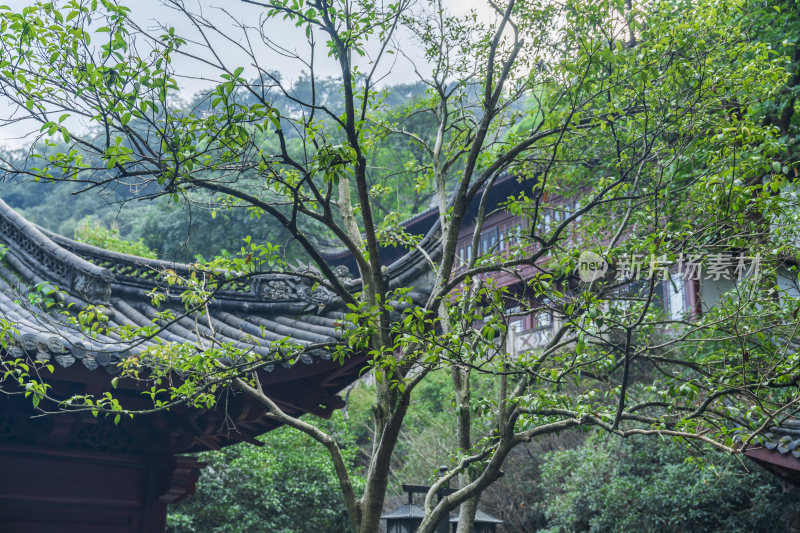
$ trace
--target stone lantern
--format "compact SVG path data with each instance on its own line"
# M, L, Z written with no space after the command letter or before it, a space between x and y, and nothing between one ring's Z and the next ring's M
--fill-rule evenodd
M403 489L408 495L407 503L388 513L381 516L382 519L387 521L387 533L415 533L424 518L424 509L418 505L414 504L413 498L414 494L428 494L429 486L403 484ZM474 533L495 533L497 525L504 522L481 511L477 510L474 525ZM437 533L455 533L459 517L455 516L440 522L437 528ZM445 495L453 493L454 489L444 486L436 493L440 501Z

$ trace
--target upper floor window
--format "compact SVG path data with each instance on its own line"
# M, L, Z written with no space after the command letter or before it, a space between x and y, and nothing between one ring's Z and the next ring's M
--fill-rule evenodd
M552 222L552 216L550 211L549 210L544 212L542 220L542 231L544 232L548 232L551 230Z
M562 206L553 210L553 224L554 230L567 216L566 212L567 206Z
M572 210L571 211L573 214L578 212L581 208L581 201L579 200L575 200L572 206ZM574 220L578 221L582 218L579 216Z
M553 323L553 319L552 314L548 311L544 311L537 313L536 317L537 321L537 327L540 329L548 329L552 327Z
M505 233L505 240L506 242L502 249L509 249L520 244L521 240L522 230L522 225L519 223L510 226L506 228Z
M496 227L484 229L481 233L479 247L479 254L481 255L497 251L498 243L498 232Z
M457 253L456 268L464 268L468 266L472 259L472 245L468 244L458 249Z

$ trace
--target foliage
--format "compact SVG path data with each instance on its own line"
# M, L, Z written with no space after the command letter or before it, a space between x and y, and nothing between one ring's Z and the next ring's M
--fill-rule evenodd
M346 533L349 529L346 509L343 503L334 471L323 448L307 436L286 428L280 428L260 438L262 446L241 444L216 451L202 453L198 456L207 464L201 475L195 495L170 509L167 531L174 533L237 533L243 531L279 533L295 533L299 531L315 531L335 533ZM322 424L346 443L351 439L349 430L339 413L329 422ZM349 465L355 465L356 447L348 447L346 454Z
M203 34L194 40L169 27L148 35L130 21L128 8L110 0L40 3L17 14L0 6L0 84L17 111L35 123L46 151L31 150L38 167L11 165L7 171L45 181L75 180L94 186L124 182L146 197L269 218L313 265L312 282L339 296L349 328L331 351L337 362L360 356L375 380L369 451L363 486L357 485L341 440L324 428L285 414L260 387L256 372L275 362L291 364L311 348L284 340L270 343L270 357L216 338L201 346L158 344L125 362L124 377L140 380L157 410L184 403L208 408L217 401L223 383L253 397L268 409L269 418L307 434L329 451L353 532L372 533L377 529L394 459L400 456L408 409L416 395L438 397L426 384L446 381L452 439L436 456L452 468L426 495L423 533L461 504L461 532L466 532L478 498L497 478L512 451L535 437L596 427L618 437L653 434L688 439L733 452L733 434L752 439L765 420L792 412L800 362L791 345L798 325L796 220L795 161L787 158L793 139L770 118L793 107L792 61L758 36L759 7L746 0L630 2L490 2L493 20L449 14L438 1L393 3L277 0L261 3L263 16L292 24L311 52L293 58L312 70L301 94L263 67L260 53L242 43L263 43L263 53L294 54L256 26L240 23L237 36L178 0L166 2ZM201 312L217 290L238 278L289 269L280 246L248 238L237 254L194 264L191 274L166 273L152 303L166 302L166 290L181 295L185 313ZM664 283L656 267L718 252L736 252L764 259L763 268L730 286L705 284L703 316L674 316L660 304ZM406 107L392 110L377 83L400 30L412 35L425 59L413 65L427 90ZM521 179L521 191L505 207L525 222L509 249L476 249L490 216L485 207L497 181L510 173ZM173 60L183 54L217 70L220 82L185 109L173 107L180 79ZM514 315L550 312L558 323L545 346L519 353L509 349L508 322ZM429 189L439 216L436 231L421 239L399 225L407 205L390 199L414 180L413 208ZM386 246L401 246L430 268L412 281L392 276L379 251ZM351 253L360 281L350 286L324 260L319 241L332 236ZM70 397L64 407L115 416L136 413L111 397ZM583 284L575 277L580 251L589 249L611 264L610 276ZM151 335L182 310L166 308L149 326L109 331L126 339ZM318 44L340 75L315 89ZM65 121L71 113L89 118L96 132L70 131ZM635 275L624 262L632 257L648 257L651 274ZM454 481L458 490L437 502L436 485ZM457 250L470 236L476 253L457 261ZM235 54L219 54L205 32L224 42ZM292 101L292 109L276 105L280 94ZM249 78L242 64L258 70Z
M704 452L668 439L655 439L637 436L622 440L610 440L600 433L587 434L566 432L538 439L517 448L508 458L504 467L505 475L481 496L480 508L505 520L504 530L510 533L534 531L647 531L664 530L737 532L768 530L786 531L800 512L797 502L797 491L748 460L713 451ZM407 416L407 421L397 449L387 504L391 508L404 504L407 498L400 485L404 483L430 483L437 475L441 457L454 445L455 435L452 425L453 394L446 389L447 376L438 371L418 390ZM369 405L374 385L359 384L348 394L347 425L356 436L362 454L367 455L371 441L369 433ZM489 379L479 376L485 385L492 385Z
M768 44L784 61L789 78L784 89L778 95L761 103L760 107L766 121L774 127L786 147L781 159L787 163L793 163L800 159L800 145L797 141L797 136L800 130L800 66L800 5L796 0L775 1L767 5L755 2L750 2L744 14L743 23L753 26L753 34L760 40Z
M674 443L638 437L617 441L609 441L595 435L579 448L548 453L542 468L542 484L547 494L540 504L548 520L548 526L544 531L562 532L645 531L692 531L723 532L786 531L800 510L797 503L797 489L784 487L776 477L740 459L713 452L698 460L687 453L685 448Z
M75 240L82 242L108 250L131 255L147 258L156 258L156 254L149 248L144 243L141 239L137 241L130 241L122 238L117 228L106 228L94 218L90 217L85 217L77 226L75 230Z

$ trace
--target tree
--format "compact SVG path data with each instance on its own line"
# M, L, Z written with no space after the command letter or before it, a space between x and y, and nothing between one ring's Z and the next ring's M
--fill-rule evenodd
M262 17L295 25L304 53L272 40L262 25L238 22L235 36L214 16L192 11L180 0L165 1L193 26L193 37L167 27L150 34L129 20L129 9L109 0L73 0L61 5L41 2L18 13L0 7L0 91L38 131L45 146L58 136L67 148L41 158L39 168L6 167L5 171L44 180L71 179L92 188L120 182L179 203L212 197L218 210L243 208L284 228L320 272L316 281L346 301L354 328L346 332L334 356L344 359L364 350L378 385L373 408L374 440L359 492L337 439L309 422L285 414L261 389L252 372L271 362L230 346L213 346L201 362L177 348L127 361L126 374L136 378L145 367L150 379L178 371L187 381L166 391L157 408L189 401L214 402L210 388L221 380L264 403L271 418L310 436L328 450L354 532L377 531L398 437L416 387L438 369L448 369L455 399L456 448L450 452L451 471L435 482L425 501L424 533L460 504L459 533L470 532L479 495L499 477L504 460L516 446L539 436L593 425L615 436L658 435L694 440L735 452L734 432L747 443L772 420L794 412L799 356L787 349L797 327L794 261L798 255L792 232L776 231L776 226L793 229L792 162L782 159L787 145L760 108L787 83L783 57L752 36L753 5L744 1L654 2L488 2L491 18L451 15L439 1L383 3L333 0L256 2ZM684 257L735 252L762 263L700 316L671 315L658 302L662 287L656 275L637 276L632 261L647 255L651 272L667 272ZM369 167L387 137L411 143L405 163L434 193L439 232L422 240L405 232L398 213L380 201L402 187ZM480 249L490 193L499 177L509 173L529 184L505 206L527 222L509 250ZM273 247L253 244L240 256L197 265L211 283L186 289L189 306L212 297L214 289L232 280L215 273L219 267L252 275L286 267ZM422 301L410 299L410 285L386 278L379 250L386 245L404 246L428 264L429 296ZM412 61L427 94L408 109L392 114L379 80L397 55ZM222 81L189 110L171 107L180 79L171 61L181 55L219 73ZM509 356L508 321L518 315L545 311L557 317L558 328L541 349ZM362 285L352 294L325 261L310 233L322 227L354 256ZM293 57L307 68L312 90L301 95L264 66L270 50ZM617 274L581 284L576 277L581 250L591 250ZM130 409L105 398L72 397L63 408L131 415ZM459 232L470 224L470 205L477 205L471 248L480 251L458 264ZM315 91L321 60L338 67L337 90ZM493 376L493 397L473 393L477 374ZM521 277L514 291L499 288L494 280L505 271ZM275 357L296 358L301 348L276 342ZM457 478L458 489L437 503L436 488ZM91 132L69 130L70 115L91 123ZM294 112L283 112L274 104L279 97L294 103ZM217 365L220 349L237 365ZM418 55L397 41L417 43Z
M637 437L623 441L601 441L595 435L580 449L556 451L548 455L542 469L543 484L551 492L542 507L549 520L547 531L672 530L697 531L751 531L756 530L789 531L796 526L795 488L781 487L781 480L761 470L748 470L736 458L716 453L710 454L699 461L687 461L683 450L673 444Z
M209 473L200 480L195 497L183 502L170 514L168 530L174 533L216 533L246 531L267 531L279 533L294 533L300 520L304 530L347 533L349 523L346 511L341 504L336 477L326 453L309 437L288 428L281 428L261 438L263 446L233 446L220 451L203 454L203 460L209 463ZM350 439L350 433L340 416L323 427L346 443ZM354 466L356 447L351 447L345 453L348 463Z

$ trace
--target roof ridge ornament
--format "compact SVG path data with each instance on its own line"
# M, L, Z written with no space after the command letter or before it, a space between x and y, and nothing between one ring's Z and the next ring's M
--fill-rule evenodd
M311 264L300 262L285 273L280 275L272 274L257 276L254 281L254 291L259 299L269 301L301 301L307 304L306 312L313 312L320 313L332 306L338 306L342 301L340 297L326 285L319 268ZM346 266L338 265L334 271L338 280L349 289L354 287L358 284L350 275L350 270Z

